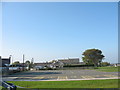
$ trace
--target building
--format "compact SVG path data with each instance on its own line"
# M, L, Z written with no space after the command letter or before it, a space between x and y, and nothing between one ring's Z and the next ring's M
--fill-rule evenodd
M41 69L46 67L47 68L51 69L49 68L54 69L63 68L63 64L64 65L62 62L58 61L55 62L51 63L53 62L45 63L34 63L35 68L36 67L40 67L39 68L41 67Z
M5 75L9 74L9 68L10 67L6 66L10 64L10 57L8 58L2 58L0 55L0 73L1 75Z
M64 64L63 63L59 61L56 61L52 63L53 66L57 68L63 68Z
M69 59L59 59L57 60L61 62L65 65L70 64L70 63Z
M34 63L34 66L40 66L44 67L50 65L52 63Z
M0 64L3 65L9 65L10 63L11 57L7 58L2 58L0 55Z
M79 65L85 65L87 63L83 62L79 62Z
M61 62L65 65L70 65L75 64L79 64L79 58L69 58L67 59L59 59L57 60Z
M10 64L10 61L11 57L7 58L1 58L2 62L3 65Z

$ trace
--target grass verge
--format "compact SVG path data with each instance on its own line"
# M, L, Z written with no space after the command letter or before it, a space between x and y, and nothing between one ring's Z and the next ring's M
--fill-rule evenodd
M120 72L120 67L98 67L95 69L94 70L107 72Z
M118 79L110 79L108 80L88 80L74 81L9 81L9 82L22 87L31 88L118 88Z

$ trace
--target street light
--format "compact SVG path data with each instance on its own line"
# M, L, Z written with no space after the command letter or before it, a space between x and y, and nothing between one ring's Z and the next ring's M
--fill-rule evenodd
M11 65L13 63L12 58L11 60L12 55L9 56L10 61L12 61Z
M13 56L11 54L9 57L12 62L11 64L12 66L12 71L13 69ZM12 60L11 58L12 56Z

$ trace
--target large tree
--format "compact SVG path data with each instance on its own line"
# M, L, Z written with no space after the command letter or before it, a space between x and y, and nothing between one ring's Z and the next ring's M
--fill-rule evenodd
M97 49L89 49L85 51L84 51L82 55L83 55L82 60L83 58L83 62L85 62L87 64L94 64L94 66L99 66L102 61L102 59L106 56L103 55L101 50Z
M27 66L29 70L30 70L30 69L32 66L30 61L28 59L25 63Z

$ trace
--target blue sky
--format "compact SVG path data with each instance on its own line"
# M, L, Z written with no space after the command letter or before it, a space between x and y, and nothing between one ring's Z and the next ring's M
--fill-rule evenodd
M36 63L37 62L42 62L49 61L54 59L63 58L68 58L79 57L81 62L82 53L86 50L92 48L96 48L102 50L104 55L105 55L105 60L103 61L107 61L113 63L119 62L118 61L118 21L117 2L109 2L99 3L91 2L87 3L79 2L73 3L75 2L69 2L63 3L61 2L57 3L53 2L49 2L41 3L43 2L36 3L32 2L16 3L10 2L12 3L3 3L2 6L2 11L3 21L2 25L3 27L2 36L3 34L2 55L4 57L8 57L9 55L13 55L14 62L15 61L22 61L22 54L25 54L25 60L29 60L33 57Z

